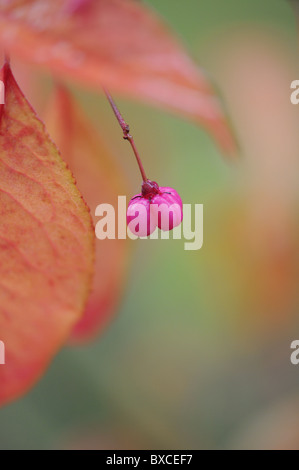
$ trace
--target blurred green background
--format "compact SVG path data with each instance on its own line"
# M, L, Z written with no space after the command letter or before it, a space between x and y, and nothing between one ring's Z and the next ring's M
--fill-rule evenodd
M297 79L298 41L296 21L289 4L282 0L187 0L153 0L146 2L159 12L180 36L192 56L212 78L221 95L240 142L241 158L237 164L228 163L203 129L156 109L117 97L117 101L129 123L150 178L177 189L185 202L204 204L204 247L198 251L183 251L183 241L132 241L132 260L125 294L116 317L107 330L94 341L81 347L66 347L55 359L47 373L32 391L20 400L0 410L0 449L87 448L116 449L299 448L299 369L290 364L290 342L299 337L298 306L298 154L298 112L289 102L291 80ZM129 149L123 142L105 98L77 88L76 93L102 134L110 136L110 144L131 185L132 195L138 191L140 183L137 169ZM259 97L267 95L269 99L263 103Z

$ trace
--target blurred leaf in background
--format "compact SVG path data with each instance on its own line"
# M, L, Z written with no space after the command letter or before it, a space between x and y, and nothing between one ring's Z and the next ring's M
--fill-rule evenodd
M49 107L46 114L47 128L60 150L76 179L76 183L89 207L95 224L97 220L95 216L95 211L100 201L105 201L105 204L111 204L114 208L118 208L118 195L123 195L127 193L126 181L114 159L96 130L68 91L60 85L51 98ZM75 326L72 336L74 340L88 339L96 334L105 327L118 305L125 281L125 275L127 270L128 244L126 240L112 239L104 240L96 240L96 260L92 291L83 317Z

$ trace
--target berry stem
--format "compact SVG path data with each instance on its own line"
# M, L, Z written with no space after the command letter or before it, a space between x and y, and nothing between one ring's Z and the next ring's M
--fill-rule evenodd
M137 149L133 138L131 134L130 133L130 128L123 118L118 108L109 92L105 89L104 90L104 91L108 100L117 119L123 131L123 137L124 139L129 141L132 148L135 156L144 182L147 181L147 178Z

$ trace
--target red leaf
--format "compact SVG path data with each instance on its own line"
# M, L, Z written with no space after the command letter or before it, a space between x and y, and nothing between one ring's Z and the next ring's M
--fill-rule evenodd
M7 63L0 72L5 86L5 105L1 105L0 128L0 316L0 338L5 343L6 365L0 365L0 405L15 398L27 390L43 372L52 357L68 337L71 329L82 313L89 291L93 262L93 232L90 216L70 173L61 159L55 146L48 136L44 126L37 117L17 85Z
M113 157L107 149L97 131L81 109L74 101L69 93L60 86L51 100L46 119L47 125L59 147L64 158L74 174L78 186L90 208L95 224L99 219L94 216L96 207L101 203L111 204L117 212L118 195L125 195L127 191L120 170L114 162ZM128 245L126 240L112 239L96 240L96 266L93 287L86 309L85 314L76 326L72 338L78 340L86 339L103 329L114 313L123 289Z
M227 125L220 105L207 80L201 71L189 58L176 38L156 15L144 5L132 0L42 0L22 0L12 0L8 2L2 0L0 15L0 40L5 48L23 59L42 65L56 74L94 86L100 89L104 86L115 92L121 93L165 107L176 112L181 113L205 126L226 152L234 153L235 149L234 139Z

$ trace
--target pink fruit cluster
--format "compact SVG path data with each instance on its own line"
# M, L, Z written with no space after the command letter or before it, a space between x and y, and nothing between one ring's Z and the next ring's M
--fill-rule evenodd
M170 187L159 187L157 183L153 181L147 180L142 183L142 192L133 197L130 201L127 212L127 223L131 232L139 237L143 237L148 236L155 231L157 225L162 231L171 230L182 222L183 216L183 208L182 201L177 191Z

